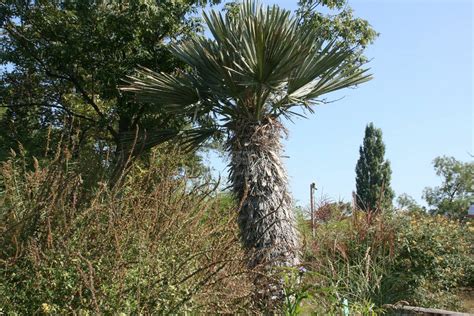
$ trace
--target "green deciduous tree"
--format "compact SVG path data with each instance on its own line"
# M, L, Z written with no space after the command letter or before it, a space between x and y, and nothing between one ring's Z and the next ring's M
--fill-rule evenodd
M391 170L389 161L385 159L385 146L382 139L382 133L381 129L376 128L372 122L366 126L363 144L360 148L360 157L356 166L356 194L357 206L361 209L371 212L378 212L383 209L391 208L394 195L390 185L391 175Z
M321 36L330 40L334 40L339 44L351 49L354 52L350 58L351 63L362 64L366 62L368 58L363 54L366 47L374 41L378 34L371 26L367 20L354 16L354 12L347 0L299 0L297 14L302 26L314 29Z
M130 86L125 89L136 93L141 100L151 102L157 106L182 115L205 116L210 114L216 118L215 131L227 135L226 147L230 156L230 178L234 195L240 205L239 222L242 240L248 254L250 267L292 266L299 263L298 252L298 240L285 169L281 160L281 139L284 128L280 118L293 116L293 108L302 107L311 110L324 94L362 83L370 79L365 70L347 62L353 51L322 38L313 28L303 28L289 12L276 6L264 8L252 2L245 2L234 15L224 15L214 11L204 17L214 39L198 37L185 42L172 45L171 49L174 55L189 65L189 71L174 76L143 69L134 77L130 79Z
M23 143L28 151L35 155L45 143L47 126L61 134L73 127L81 141L82 151L87 144L93 150L100 144L112 152L113 162L121 169L128 154L138 154L130 151L131 140L137 135L142 142L136 149L143 150L174 136L185 122L155 110L152 114L146 105L138 103L133 97L121 93L117 88L123 78L132 73L138 64L170 73L184 64L172 56L165 47L171 39L186 39L201 30L199 20L192 17L194 12L209 1L152 1L138 0L116 1L21 1L7 0L2 3L0 13L1 43L0 50L0 63L2 70L0 77L0 107L7 109L0 118L2 122L0 151L9 152L10 147L16 148L17 141Z
M430 208L431 214L438 214L447 215L453 218L463 218L467 213L470 203L474 203L474 162L461 162L452 157L441 156L434 159L433 164L437 175L442 178L442 185L434 188L428 187L424 189L423 196Z
M415 199L411 196L405 193L403 193L396 197L397 208L403 211L407 211L411 213L424 213L426 212L425 208L419 205Z

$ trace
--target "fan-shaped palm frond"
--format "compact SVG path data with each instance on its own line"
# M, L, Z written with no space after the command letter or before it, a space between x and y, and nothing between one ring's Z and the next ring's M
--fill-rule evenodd
M155 103L161 108L189 115L197 115L210 112L218 114L229 121L242 118L258 121L267 115L275 117L288 114L288 109L295 106L309 106L324 94L359 84L372 78L366 70L355 66L350 66L347 61L352 52L345 48L319 38L314 31L300 28L295 18L291 17L290 12L275 6L265 8L252 1L243 3L237 16L230 16L214 11L203 16L214 39L198 37L183 43L178 43L171 46L172 53L190 66L190 72L173 75L155 72L143 68L138 70L137 75L129 78L129 85L122 89L135 92L142 100Z

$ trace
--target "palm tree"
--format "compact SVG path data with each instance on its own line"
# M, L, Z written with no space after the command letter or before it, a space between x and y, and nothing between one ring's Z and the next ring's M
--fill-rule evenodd
M353 51L321 39L314 30L302 28L290 12L275 6L265 8L252 1L248 1L239 6L238 14L224 15L218 12L204 13L204 19L214 39L198 37L171 45L171 52L189 65L189 70L170 75L141 68L136 76L130 78L123 90L134 91L143 101L152 102L159 108L194 117L211 117L215 123L215 129L196 129L188 131L192 143L202 140L215 130L227 135L226 147L230 155L230 179L236 200L240 202L239 221L242 241L249 255L249 266L254 267L294 266L299 264L298 251L298 236L295 228L291 197L289 192L286 172L281 159L281 138L285 130L281 118L290 118L295 115L294 108L299 106L311 111L313 105L320 103L322 95L371 80L366 71L347 62Z

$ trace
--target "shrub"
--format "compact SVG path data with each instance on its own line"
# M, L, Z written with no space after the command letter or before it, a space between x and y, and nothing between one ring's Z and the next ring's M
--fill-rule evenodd
M413 213L409 215L397 217L399 230L396 241L397 255L392 270L393 275L404 282L399 282L400 290L407 294L406 300L415 305L453 309L460 309L459 299L456 294L459 288L469 275L469 268L472 264L471 244L467 239L466 231L468 227L461 224L455 220L451 220L444 216L434 216Z
M243 255L238 240L233 209L220 209L221 203L212 183L189 179L179 168L180 154L172 151L162 155L155 152L150 158L148 169L136 164L120 188L110 189L106 182L85 189L81 175L75 170L73 162L62 156L45 166L35 163L34 170L27 171L20 156L3 163L0 169L3 190L0 194L0 307L0 312L24 314L45 313L110 313L145 314L178 313L194 310L232 313L247 307L251 288L243 261Z
M463 224L440 216L433 216L417 212L407 213L403 212L375 215L355 210L351 215L333 217L328 221L319 223L314 239L308 232L306 222L300 220L301 229L305 242L304 255L305 265L310 272L306 278L312 287L327 290L316 295L317 300L307 299L301 305L311 305L313 310L319 306L325 306L322 312L341 311L344 299L348 300L348 306L353 314L369 314L375 311L381 312L380 308L387 304L406 302L413 305L437 308L460 309L458 290L463 285L468 285L473 278L472 274L473 258L471 251L472 237L472 228L470 223Z

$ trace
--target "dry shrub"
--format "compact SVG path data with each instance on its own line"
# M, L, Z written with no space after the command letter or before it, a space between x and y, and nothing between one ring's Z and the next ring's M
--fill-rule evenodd
M32 170L28 170L21 156L14 157L0 166L0 268L0 312L26 314L41 313L116 313L120 312L137 314L166 313L180 313L189 311L233 313L246 310L251 287L237 235L235 209L224 209L215 185L210 182L188 178L180 165L184 158L177 151L162 148L150 157L146 168L140 162L134 165L119 188L110 189L106 182L86 187L76 164L63 155L57 155L53 161L41 167L36 161Z

